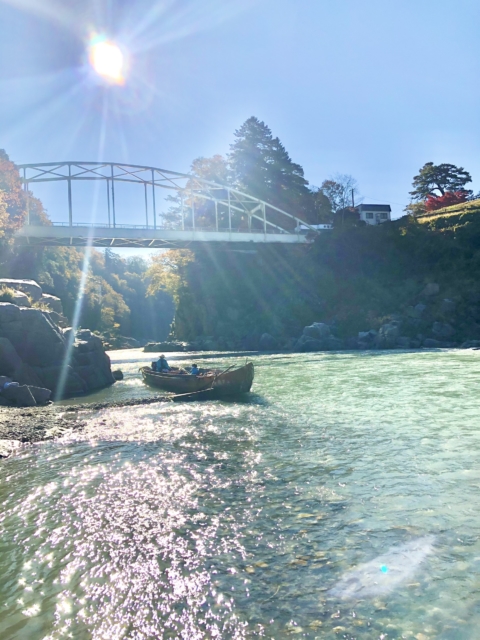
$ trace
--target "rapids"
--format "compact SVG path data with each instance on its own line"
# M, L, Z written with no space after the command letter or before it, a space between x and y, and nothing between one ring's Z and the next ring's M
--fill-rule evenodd
M56 441L23 447L16 455L0 463L0 636L3 640L92 639L213 638L355 638L476 639L480 625L480 517L478 507L480 483L480 351L444 351L266 355L253 357L256 373L252 397L242 402L219 402L159 404L85 412L86 430L66 434ZM153 357L135 350L111 353L115 366L124 369L125 380L89 398L93 402L139 397L153 393L142 384L137 367ZM372 562L380 573L393 569L386 589L376 587ZM237 360L219 355L210 362L216 366L228 366ZM200 364L208 361L201 354L194 358Z

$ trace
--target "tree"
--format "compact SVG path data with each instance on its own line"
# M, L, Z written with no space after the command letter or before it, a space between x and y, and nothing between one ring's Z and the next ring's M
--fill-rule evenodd
M312 211L307 221L312 224L331 223L333 215L332 205L330 200L321 188L315 188L311 190Z
M463 192L466 198L473 191L464 189L465 185L472 181L470 174L461 167L445 163L436 165L432 162L427 162L420 170L419 174L414 177L413 184L414 189L410 194L413 200L418 201L426 200L427 196L444 196L446 192Z
M250 117L235 133L235 139L228 157L229 168L234 186L240 190L300 217L304 217L311 206L311 193L307 187L308 182L304 177L303 167L293 162L278 137L274 138L268 126L255 117Z
M332 178L324 181L321 186L321 191L326 195L330 202L333 212L336 213L349 207L352 205L352 191L354 197L358 195L358 189L357 182L351 175L341 174L337 174Z
M451 206L465 202L467 199L467 193L463 190L455 192L446 191L443 196L430 195L426 198L425 203L425 210L428 212L435 211L442 208Z
M195 226L203 228L216 225L214 201L201 197L198 193L198 184L194 179L197 178L222 185L227 185L229 180L229 173L227 163L224 157L217 154L210 158L201 157L194 160L191 165L191 172L192 178L188 180L185 187L183 199L184 215L184 222L187 227L192 225L192 197L195 211ZM163 217L167 227L178 228L182 220L182 195L180 191L176 195L167 197L172 205ZM198 196L192 196L189 190L192 186L196 188ZM221 225L226 214L219 213L219 224Z

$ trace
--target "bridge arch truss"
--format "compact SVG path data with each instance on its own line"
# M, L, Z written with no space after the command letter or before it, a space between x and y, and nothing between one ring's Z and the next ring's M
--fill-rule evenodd
M158 247L165 246L187 246L196 241L229 242L277 242L282 243L307 242L306 233L316 231L299 217L229 186L217 184L191 175L147 166L102 162L69 162L27 164L19 165L24 188L28 194L39 183L65 183L65 206L69 221L42 227L31 225L29 215L25 227L18 232L17 242L57 245L136 246ZM106 223L81 221L75 206L73 183L87 181L104 182L106 194ZM136 184L143 191L142 204L132 215L136 222L143 218L146 224L118 225L116 209L118 194L115 186L123 183ZM158 212L158 200L160 193L171 196L176 208L177 221L164 223ZM202 203L210 203L210 224L206 225L199 214ZM80 218L88 217L82 211ZM240 216L243 222L237 225Z

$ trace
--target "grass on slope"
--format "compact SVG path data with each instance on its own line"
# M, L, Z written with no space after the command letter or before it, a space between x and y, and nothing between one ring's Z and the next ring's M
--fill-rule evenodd
M452 216L457 216L465 214L471 214L480 213L480 199L467 202L436 210L436 211L418 216L417 220L420 223L429 223L438 218L446 218Z

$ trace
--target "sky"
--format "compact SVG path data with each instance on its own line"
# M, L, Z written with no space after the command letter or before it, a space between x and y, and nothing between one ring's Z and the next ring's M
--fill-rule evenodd
M354 175L365 202L391 204L394 217L398 217L409 200L412 178L426 161L447 162L462 166L472 174L474 192L480 191L480 3L476 0L259 0L21 0L0 0L0 144L17 164L72 160L125 162L187 172L194 158L228 153L236 129L252 114L266 123L285 146L293 161L302 165L307 181L316 186L338 173ZM86 50L93 33L102 35L119 44L129 63L123 86L106 83L92 70ZM55 202L45 203L54 221Z

